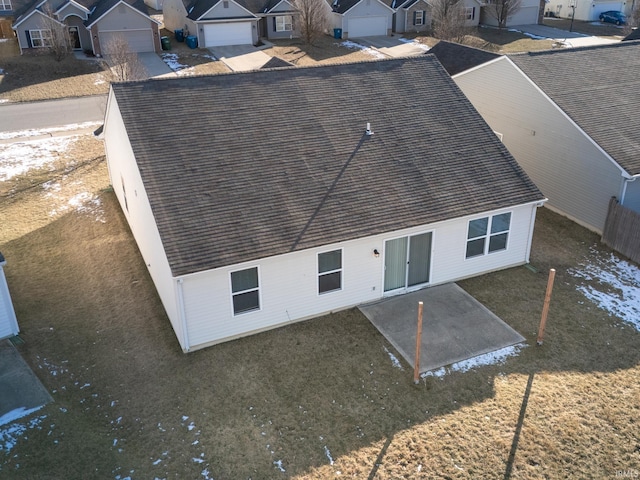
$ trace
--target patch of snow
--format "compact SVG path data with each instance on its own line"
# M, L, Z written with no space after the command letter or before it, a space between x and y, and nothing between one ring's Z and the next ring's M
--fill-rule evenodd
M22 137L49 135L56 133L87 129L93 128L103 124L103 122L82 122L84 123L70 124L58 127L54 127L38 129L31 129L9 132L0 132L0 139L4 140Z
M186 65L180 63L178 55L174 53L163 53L161 56L163 61L175 72L179 72L182 70L191 68L190 66Z
M192 462L197 463L204 463L204 460L201 458L194 457L193 459L192 457Z
M10 101L7 99L0 99L0 104L4 103L8 103Z
M23 436L27 430L35 428L41 428L40 425L42 421L46 418L46 414L32 419L27 424L15 423L8 424L8 427L0 429L0 452L9 453L15 446L19 438ZM25 411L31 413L42 407L37 407L37 408ZM2 418L4 418L12 412L9 412L9 414L5 414ZM20 411L25 409L16 409Z
M205 480L213 480L213 478L211 477L209 477L209 470L205 468L201 473L202 476L205 477Z
M393 367L398 368L401 370L405 370L404 369L397 357L392 353L385 347L383 347L385 351L391 359Z
M13 410L1 416L0 417L0 426L4 425L29 415L41 409L45 405L42 405L37 407L29 409L22 407ZM0 431L0 439L2 434Z
M326 455L329 460L329 464L332 465L334 465L334 460L333 460L329 450L327 446L324 446L325 455Z
M25 173L32 169L41 168L46 168L53 162L55 155L68 149L70 142L70 138L51 138L51 139L36 141L29 141L0 145L0 181L7 181L14 177Z
M576 268L570 268L567 272L574 277L586 281L576 288L589 300L610 314L618 317L640 332L640 268L612 254L605 256L592 249L593 254L588 263L582 264Z
M522 348L526 346L525 344L518 344L507 347L455 363L447 367L444 367L421 374L421 379L432 376L440 378L449 373L455 372L459 372L463 373L476 368L483 366L502 364L510 357L517 356Z
M287 471L283 468L282 464L282 460L278 460L273 462L276 467L282 472L283 472Z
M366 54L376 58L387 58L384 54L374 49L357 43L352 41L347 40L340 43L343 47L351 49L357 49L361 50Z
M158 458L160 459L158 459L151 463L154 465L159 465L162 461L162 459Z
M427 51L431 48L427 45L411 39L401 38L397 39L403 43L413 44L415 46L425 51Z

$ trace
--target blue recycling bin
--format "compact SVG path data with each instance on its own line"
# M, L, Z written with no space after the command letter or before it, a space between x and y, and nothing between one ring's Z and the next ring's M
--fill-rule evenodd
M184 34L182 29L178 29L174 31L175 38L177 42L183 42L184 40Z
M190 35L186 37L186 43L188 47L193 49L197 48L198 44L198 41L197 36L193 35Z
M334 28L334 38L337 39L341 39L342 37L342 29L340 28Z

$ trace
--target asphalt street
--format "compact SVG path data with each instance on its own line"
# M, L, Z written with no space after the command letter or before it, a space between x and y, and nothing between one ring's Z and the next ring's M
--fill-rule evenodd
M107 99L107 95L70 98L37 102L32 102L0 104L0 132L10 132L24 130L56 127L87 122L99 122L104 120Z

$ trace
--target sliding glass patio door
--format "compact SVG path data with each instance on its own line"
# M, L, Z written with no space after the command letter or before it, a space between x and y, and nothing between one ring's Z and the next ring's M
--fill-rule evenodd
M389 240L385 242L384 257L384 292L408 288L414 286L429 283L429 278L432 232Z

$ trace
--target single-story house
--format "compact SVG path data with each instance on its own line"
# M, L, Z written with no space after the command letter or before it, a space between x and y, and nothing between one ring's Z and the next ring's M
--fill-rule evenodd
M183 30L183 34L198 36L198 44L207 47L230 45L257 45L260 38L274 39L300 37L298 15L289 0L165 0L162 7L165 27L171 31Z
M158 22L149 16L147 7L142 0L43 0L31 4L18 15L12 27L16 33L21 51L50 47L52 40L52 29L58 26L67 29L75 50L91 51L97 56L108 55L111 40L117 36L127 40L131 52L161 52L161 47Z
M9 291L4 271L4 267L7 263L4 257L0 252L0 339L2 339L16 335L19 333L19 329L15 313Z
M640 94L640 42L623 42L610 45L526 53L500 57L456 75L452 78L495 132L499 132L505 145L549 200L547 206L602 234L611 197L616 197L622 205L640 213Z
M544 2L541 6L540 0L521 0L521 7L512 15L507 18L506 26L509 27L519 25L530 25L539 23L542 16L542 8L544 8ZM488 0L481 9L480 23L484 25L493 26L498 26L498 22L494 15L490 13L493 9L492 0Z
M608 11L620 11L630 14L633 1L629 2L622 0L549 0L545 5L545 16L550 16L562 18L571 18L575 11L574 19L582 21L598 21L601 13Z
M392 31L398 33L405 33L409 32L414 33L429 31L432 26L432 5L425 0L391 0L388 5L394 10L392 22Z
M105 148L112 185L183 351L189 351L422 287L449 282L528 262L536 210L545 198L432 55L416 57L300 68L285 68L228 74L113 84L109 93L104 129Z
M327 0L327 4L331 6L331 10L329 23L331 31L335 32L338 29L343 39L373 36L382 36L391 35L395 10L387 3L381 0ZM426 12L426 5L424 10L420 10L425 2L420 2L415 11L421 11ZM423 17L424 20L429 20L429 17Z

